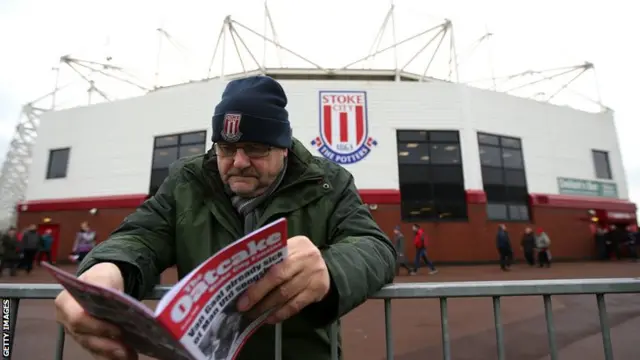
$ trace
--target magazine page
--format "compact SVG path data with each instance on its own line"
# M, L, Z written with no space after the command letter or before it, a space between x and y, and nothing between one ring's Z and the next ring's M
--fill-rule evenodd
M259 318L252 321L246 318L236 310L236 301L249 285L260 279L270 267L284 260L287 255L287 223L284 217L250 234L226 247L200 266L189 275L189 281L186 281L172 293L173 298L166 300L164 308L157 310L157 317L173 334L196 359L233 360L246 340L264 321L268 314L264 314Z
M73 275L45 262L41 263L51 274L71 295L83 308L86 312L96 318L112 323L121 329L124 342L139 353L161 360L188 360L192 359L184 347L154 316L153 312L147 306L125 293L84 282Z

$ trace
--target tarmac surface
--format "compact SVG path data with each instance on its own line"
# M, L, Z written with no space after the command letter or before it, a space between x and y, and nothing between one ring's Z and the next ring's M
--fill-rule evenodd
M640 277L640 263L620 261L601 263L558 263L547 269L531 268L525 265L515 265L512 272L501 272L497 265L456 267L441 267L437 275L429 276L424 269L419 276L398 276L395 282L427 282L586 278ZM559 358L565 360L599 360L604 358L595 296L591 295L553 297L554 319ZM402 360L433 359L442 358L439 303L437 299L422 300L397 300L392 303L393 330L395 359ZM497 351L491 298L449 299L448 309L452 360L497 360ZM507 359L528 360L548 360L548 344L542 297L503 298L501 308ZM13 358L19 360L51 360L54 356L57 334L52 300L24 300L20 305ZM380 300L370 300L343 318L342 332L345 360L385 359L384 303ZM640 359L640 295L634 294L606 295L615 359L622 360ZM51 278L42 269L28 275L21 273L15 278L4 276L0 281L18 283L52 283ZM92 359L71 338L67 337L65 359ZM168 270L163 276L163 284L175 283L176 278L174 270ZM62 266L66 271L74 271L74 266ZM155 302L148 301L149 306L154 306Z

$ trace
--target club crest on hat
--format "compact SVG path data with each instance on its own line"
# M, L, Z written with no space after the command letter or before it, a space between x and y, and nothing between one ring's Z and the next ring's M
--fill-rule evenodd
M226 113L224 117L221 134L222 138L227 142L237 142L241 138L242 134L240 131L240 126L242 115L238 113Z

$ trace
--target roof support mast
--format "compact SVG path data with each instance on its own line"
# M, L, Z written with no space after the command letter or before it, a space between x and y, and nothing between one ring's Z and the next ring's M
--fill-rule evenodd
M264 59L260 62L252 50L247 45L243 37L239 34L239 29L246 31L262 39L264 43L264 53L266 53L266 48L267 44L275 45L280 63L282 62L282 53L286 52L314 67L327 73L331 73L331 70L327 69L284 46L278 40L274 24L266 3L265 1L265 20L272 33L273 39L265 34L261 34L241 23L232 19L231 16L227 16L224 21L218 37L210 63L207 75L207 79L212 77L211 70L220 49L222 52L221 62L222 70L221 68L220 80L224 79L225 70L224 66L225 60L225 39L228 33L232 40L237 57L241 65L243 73L247 74L249 71L246 66L242 54L241 47L248 54L251 60L262 74L266 72L266 64ZM266 31L267 25L264 26Z
M16 224L16 205L24 201L28 183L28 179L33 147L35 143L41 115L46 112L56 110L59 95L61 91L71 88L77 82L70 82L62 86L59 85L61 75L62 65L66 65L83 82L89 84L89 102L93 101L91 96L94 91L108 101L113 98L95 84L97 80L82 72L90 71L92 75L99 75L128 84L139 90L145 92L149 89L137 82L135 78L122 68L114 65L92 61L75 59L67 55L60 58L60 64L52 69L55 73L55 82L54 89L50 92L27 103L22 107L13 137L10 143L0 174L0 229ZM50 99L50 106L41 106Z

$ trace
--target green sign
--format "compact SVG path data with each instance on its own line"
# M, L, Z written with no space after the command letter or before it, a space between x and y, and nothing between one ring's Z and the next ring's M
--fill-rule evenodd
M607 183L598 181L584 180L568 178L558 178L559 194L590 196L601 197L618 198L617 187L615 183Z

